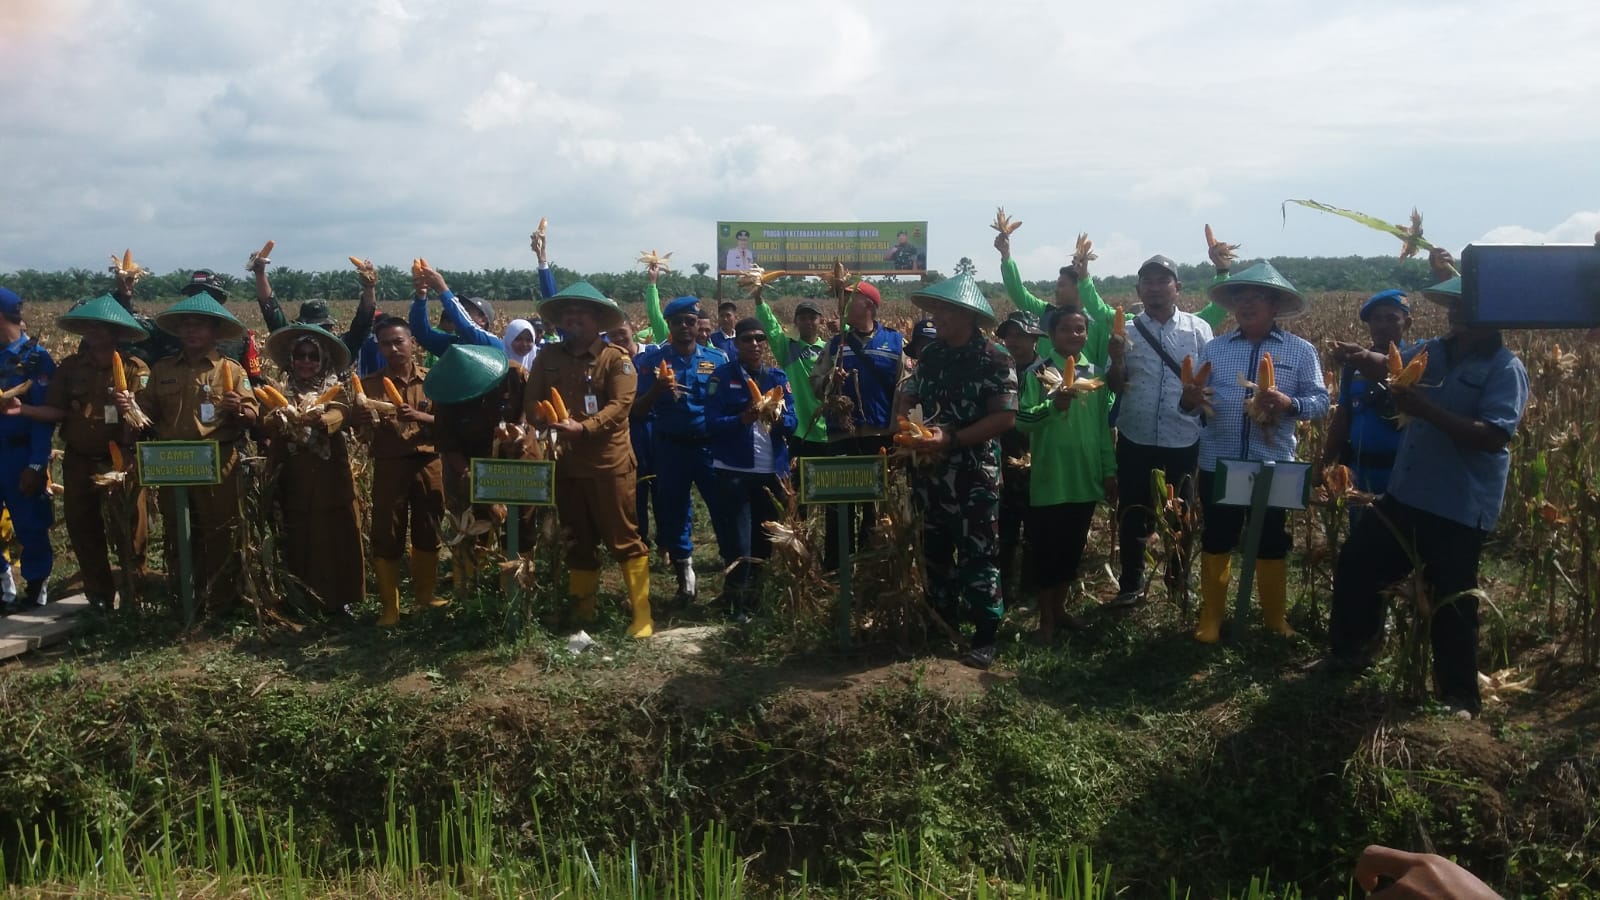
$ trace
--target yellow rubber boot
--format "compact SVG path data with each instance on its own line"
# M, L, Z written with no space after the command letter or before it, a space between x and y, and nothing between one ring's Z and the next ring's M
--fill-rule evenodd
M421 608L441 607L449 604L449 600L437 598L438 568L438 552L413 549L410 556L411 573L416 607Z
M627 633L630 638L647 638L653 636L653 622L650 603L650 592L649 561L647 556L640 556L623 561L621 565L624 582L627 590L629 603L632 613L632 620Z
M1298 634L1286 622L1287 588L1287 560L1258 560L1255 569L1257 594L1267 629L1286 637L1293 637Z
M378 593L382 612L376 623L379 627L393 627L400 621L399 602L400 560L394 559L374 558L373 565L378 586Z
M576 625L587 626L595 620L600 574L598 570L583 570L571 569L569 573L569 594L576 600L572 612L573 621Z
M1221 627L1231 575L1231 554L1220 554L1202 553L1201 566L1201 592L1202 602L1198 626L1194 635L1197 640L1204 643L1213 643L1219 640Z

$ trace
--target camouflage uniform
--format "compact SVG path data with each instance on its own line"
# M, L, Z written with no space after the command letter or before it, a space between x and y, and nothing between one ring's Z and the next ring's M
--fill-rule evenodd
M912 470L913 500L924 518L923 539L928 600L948 621L957 622L963 601L976 626L974 646L992 645L1003 611L999 567L1000 447L997 439L980 445L953 449L930 467ZM953 347L937 340L927 348L901 390L920 403L927 422L945 429L962 429L993 413L1018 409L1018 383L1012 359L1003 347L977 332L965 346Z

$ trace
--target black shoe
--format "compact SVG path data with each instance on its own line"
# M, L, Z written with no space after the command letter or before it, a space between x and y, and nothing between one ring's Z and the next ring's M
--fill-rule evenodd
M998 654L997 646L990 644L982 646L976 647L963 657L961 661L963 665L982 670L990 669Z
M1105 604L1107 609L1128 609L1139 605L1145 598L1145 587L1129 590L1122 590L1111 600Z

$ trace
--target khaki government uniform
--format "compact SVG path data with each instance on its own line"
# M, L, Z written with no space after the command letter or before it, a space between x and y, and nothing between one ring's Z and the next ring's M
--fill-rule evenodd
M629 417L636 390L636 374L627 353L599 339L581 351L564 343L548 347L535 358L524 399L524 411L532 421L539 401L549 399L552 386L559 391L572 418L584 426L583 435L563 439L555 470L555 501L560 522L572 537L566 559L571 570L596 570L601 565L596 547L603 542L618 562L648 555L648 549L638 534L636 518L636 465L629 434ZM586 397L594 396L594 414L585 413Z
M114 405L112 366L98 367L88 352L79 351L61 362L48 389L44 404L67 414L58 431L65 449L63 457L63 510L70 543L80 566L85 592L93 601L108 603L117 589L107 551L114 544L125 575L143 571L148 531L146 492L138 487L135 473L130 473L121 488L103 488L95 484L92 477L111 470L109 445L116 441L131 459L132 449L119 414L112 423L107 421L106 408ZM150 373L144 361L130 355L122 358L127 384L138 390ZM107 539L106 516L117 517L112 535ZM120 491L121 503L105 504L111 491ZM132 603L132 597L123 597L124 604Z
M434 426L386 417L374 425L361 425L370 435L370 455L373 460L371 549L376 559L398 559L405 556L408 522L411 548L433 554L440 546L440 526L445 506L442 467L434 442ZM361 379L366 394L373 398L386 398L382 378L389 377L409 405L420 412L431 412L431 405L422 387L428 370L415 365L410 379L391 373L387 367Z
M238 539L243 491L238 464L246 430L243 420L221 409L223 367L231 368L234 385L242 387L241 406L258 410L258 403L250 392L244 368L214 349L193 361L184 356L164 358L154 363L146 386L138 393L138 403L154 423L153 428L157 440L204 440L217 442L222 481L217 485L189 487L188 502L191 514L191 540L196 594L209 610L231 609L238 594L223 576L240 554ZM171 489L160 491L159 506L167 533L175 538L165 542L164 556L169 579L179 578L175 495ZM210 388L209 397L216 408L213 423L205 424L199 415L205 388Z

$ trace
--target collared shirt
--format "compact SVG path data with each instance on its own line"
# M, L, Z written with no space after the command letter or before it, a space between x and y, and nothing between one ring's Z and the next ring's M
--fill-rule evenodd
M434 426L418 422L402 422L396 417L387 417L371 428L371 456L376 459L390 459L418 455L435 455ZM385 399L387 395L382 380L388 376L408 405L420 412L431 412L432 404L422 387L428 370L420 365L413 365L411 377L401 376L384 367L361 379L362 387L370 398Z
M1213 338L1212 327L1198 316L1176 309L1167 323L1158 322L1145 313L1139 314L1126 330L1124 365L1128 382L1120 395L1117 428L1121 436L1136 444L1155 447L1180 448L1192 446L1201 437L1201 426L1197 418L1184 414L1178 407L1182 386L1179 376L1168 367L1157 352L1137 329L1141 323L1177 363L1187 357L1196 358L1196 368L1202 351ZM1212 384L1219 383L1214 374Z
M725 259L724 271L737 271L742 272L750 269L756 264L756 258L753 250L747 247L743 248L736 246L728 250Z
M109 443L122 441L123 425L110 394L113 384L111 366L97 367L88 353L80 351L66 358L57 370L46 393L44 405L67 413L60 426L60 435L67 452L101 461L109 457ZM128 387L137 392L149 378L149 367L137 357L123 356L123 367ZM113 413L108 420L107 407L111 407Z
M728 361L726 356L716 349L695 344L688 355L680 355L670 343L663 343L642 353L639 358L637 378L637 393L643 394L651 390L656 380L658 366L664 359L673 369L677 387L670 391L663 391L652 407L654 436L683 440L705 440L708 435L706 424L706 406L710 383L716 370Z
M591 478L604 475L632 474L636 465L629 434L629 417L638 381L633 362L623 350L598 338L582 349L565 342L546 349L535 359L524 396L524 413L530 421L536 418L535 410L539 401L550 399L551 388L559 391L572 418L584 427L581 435L560 438L564 444L556 469L557 478Z
M1032 452L1028 486L1029 506L1049 506L1064 503L1097 502L1105 497L1105 479L1117 473L1116 457L1108 417L1111 401L1110 390L1104 387L1091 393L1075 396L1067 410L1056 409L1050 393L1044 389L1038 377L1042 367L1033 366L1022 377L1022 392L1017 420L1018 430L1028 434ZM1091 364L1077 366L1073 378L1084 379L1102 376ZM1047 362L1042 366L1061 374L1057 366Z
M707 422L714 468L750 473L787 475L790 467L785 437L795 431L796 419L794 402L786 373L775 367L764 367L752 375L737 360L719 367L711 382ZM746 380L753 380L763 393L780 386L784 393L784 408L780 418L765 428L758 423L744 424L740 418L752 401Z
M1318 354L1309 342L1275 325L1260 343L1253 343L1236 330L1216 337L1206 344L1196 361L1196 370L1209 360L1213 367L1208 384L1214 388L1212 405L1217 413L1204 424L1199 443L1199 470L1214 472L1218 459L1293 461L1297 445L1295 419L1320 419L1329 411L1329 398ZM1242 408L1248 390L1240 384L1240 377L1255 382L1262 353L1270 353L1274 363L1276 389L1298 403L1298 413L1287 413L1275 425L1265 428L1249 419ZM1191 414L1198 421L1198 409Z
M31 380L31 387L23 396L23 402L34 406L43 405L56 368L50 354L34 339L23 333L17 340L0 350L0 389L9 389ZM20 415L0 417L0 436L8 442L28 443L28 465L42 465L48 463L55 423L38 422Z
M226 413L221 406L223 380L231 380L240 396L242 406L257 408L257 402L248 387L247 375L243 367L215 349L193 361L182 355L159 360L152 365L149 381L138 395L138 403L153 422L159 440L214 440L224 444L236 443L245 437L245 427L240 417ZM213 404L213 420L209 425L202 420L202 405L206 402Z
M866 434L884 434L889 432L894 392L899 384L903 368L903 337L898 331L878 323L873 333L861 345L862 353L858 355L846 338L851 332L834 336L827 344L821 359L813 368L813 389L831 377L834 368L843 369L845 376L839 390L852 401L853 430L845 428L842 421L829 421L829 439L838 440Z
M1414 417L1403 431L1400 447L1387 493L1402 503L1486 532L1494 529L1501 511L1510 462L1509 444L1494 453L1464 449L1438 428ZM1468 355L1457 350L1454 338L1428 340L1428 366L1415 389L1444 410L1489 423L1513 437L1528 402L1529 382L1524 365L1503 343ZM1408 362L1422 347L1416 347L1402 354Z

